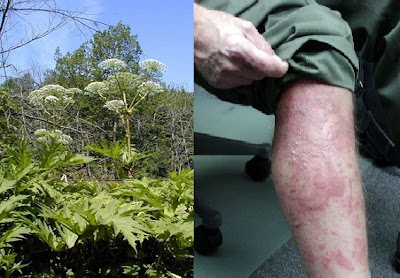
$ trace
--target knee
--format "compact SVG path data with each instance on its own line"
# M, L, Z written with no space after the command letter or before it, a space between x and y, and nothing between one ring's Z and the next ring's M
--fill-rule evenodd
M270 42L275 51L282 59L287 61L290 65L288 73L280 80L281 84L281 88L285 88L288 84L298 80L305 79L317 80L327 84L344 88L354 92L356 78L358 70L358 59L354 49L352 32L347 22L343 20L340 13L323 6L314 3L299 7L294 7L277 12L271 15L265 24L265 32L263 35L268 42Z

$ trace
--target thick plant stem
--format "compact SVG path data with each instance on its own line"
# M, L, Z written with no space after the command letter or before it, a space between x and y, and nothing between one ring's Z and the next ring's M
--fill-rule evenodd
M131 140L130 121L129 119L130 115L127 104L127 101L125 92L123 92L123 102L124 100L126 115L125 113L126 127L126 139L128 155L129 159L132 157ZM133 174L131 169L131 165L127 165L126 170L128 178L133 178Z
M131 157L132 154L131 149L131 138L130 127L130 123L129 119L130 115L128 112L127 101L125 92L123 92L123 100L125 105L126 121L126 136L127 148L129 157Z
M131 139L130 124L129 115L126 115L126 139L128 154L130 158L132 156L131 143Z
M127 145L128 157L130 158L132 157L131 142L131 138L130 125L129 116L127 113L126 118L126 139ZM129 178L133 178L133 174L131 168L132 165L131 164L126 166L126 173L128 177Z

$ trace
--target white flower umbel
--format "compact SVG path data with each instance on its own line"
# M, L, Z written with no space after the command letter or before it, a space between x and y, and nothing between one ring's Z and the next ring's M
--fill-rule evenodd
M144 70L146 72L155 72L160 73L162 74L166 72L166 65L159 61L154 59L148 59L140 62L140 65L143 71Z
M104 106L104 107L113 112L118 113L123 109L125 105L123 101L121 100L110 100L112 101L107 101Z
M140 65L141 73L148 79L154 81L159 81L161 80L163 75L166 71L166 66L162 63L156 60L152 59L148 59L141 62Z
M97 95L102 96L106 94L109 90L108 85L104 82L94 81L96 82L92 82L86 86L84 90L86 92L83 94L90 96L95 96Z
M103 71L108 71L106 72L114 73L123 71L127 71L128 67L126 63L124 61L114 58L110 58L112 59L108 59L100 63L99 66Z
M40 106L42 107L47 105L51 105L52 107L56 104L62 107L68 105L73 102L72 96L80 89L73 88L75 89L66 89L59 85L55 85L51 84L43 87L39 89L32 91L29 95L29 99L30 103L36 106Z
M70 144L73 140L69 135L63 134L58 137L60 138L57 138L57 142L62 143L64 145Z
M68 94L67 89L59 85L50 84L45 86L40 89L45 95L49 95L62 96L66 94Z
M30 103L36 106L40 106L43 102L43 94L41 90L35 90L31 92L28 97Z
M37 136L37 141L43 143L50 144L51 142L60 143L64 145L66 145L70 144L73 140L69 135L65 134L60 130L49 131L49 130L44 129L40 129L36 131L35 130L34 135Z
M67 92L70 96L71 95L81 94L82 92L83 91L78 88L69 88L68 90L67 88Z
M133 74L129 72L119 72L115 74L110 76L107 80L108 87L111 93L118 94L120 94L124 92L128 94L134 92L136 89L143 81L141 77L135 74Z
M75 102L73 98L72 97L64 96L62 97L63 103L74 104Z
M60 100L56 97L52 95L48 95L50 96L46 96L44 100L44 101L46 104L49 103L55 103L59 101Z
M155 82L149 81L143 83L139 86L139 90L140 94L144 95L153 96L156 94L160 93L163 91L163 87L159 84Z

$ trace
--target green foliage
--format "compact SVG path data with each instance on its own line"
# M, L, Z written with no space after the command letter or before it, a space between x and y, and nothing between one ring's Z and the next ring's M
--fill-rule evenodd
M132 134L137 135L133 142L138 150L142 152L153 152L154 154L151 158L140 162L136 164L135 173L146 173L142 175L166 176L168 172L174 171L179 172L183 169L188 168L193 168L193 156L194 152L193 137L193 94L189 94L180 89L169 88L162 94L160 94L146 101L144 105L137 110L133 125Z
M57 129L65 131L62 126L68 127L68 134L75 140L70 146L80 152L84 150L83 146L103 139L114 143L118 141L127 140L127 119L128 117L131 139L132 143L140 153L154 153L151 158L134 162L132 171L135 177L149 176L154 177L165 177L168 172L175 171L180 172L183 168L193 167L193 94L188 94L184 89L174 86L167 87L163 84L162 94L154 94L158 86L146 81L155 81L161 85L160 79L165 71L165 65L151 59L139 62L141 51L136 35L130 34L129 27L120 23L94 35L92 39L73 52L62 55L59 49L55 57L57 64L55 69L46 73L47 79L42 85L51 83L60 85L66 88L76 87L83 90L90 84L96 84L100 86L99 94L90 94L88 89L82 94L74 94L74 105L70 105L63 112L63 117L57 117ZM103 164L98 164L96 168L88 167L88 173L110 179L115 173L110 169L104 169ZM35 122L36 129L43 128L52 129L47 122ZM144 95L154 95L148 98ZM139 106L136 100L141 100Z
M38 85L29 74L7 80L0 89L0 277L193 277L193 171L184 169L193 167L193 96L178 88L165 88L161 81L166 66L154 60L139 61L141 50L135 35L131 35L129 27L120 23L94 35L93 39L83 44L75 52L62 55L60 49L56 51L56 68L45 72L46 81ZM88 84L101 89L96 94L68 88L86 88ZM109 181L112 175L120 180ZM132 143L125 139L132 136ZM108 180L96 180L101 177Z
M50 84L54 82L68 88L75 87L82 89L88 85L92 81L102 80L104 77L102 69L99 68L99 64L104 60L114 58L124 61L127 65L130 72L135 73L138 71L139 56L143 53L137 40L137 36L130 33L130 27L119 22L116 26L110 26L107 30L99 31L94 34L93 39L83 44L76 50L72 53L68 53L63 57L59 48L55 53L56 64L55 71L48 73Z
M152 214L155 218L149 223L153 234L159 243L160 254L157 261L150 265L147 265L147 271L148 277L174 277L169 275L165 269L162 273L166 274L166 276L159 276L159 270L164 268L160 263L164 260L163 255L172 256L178 261L184 261L193 257L191 252L188 252L193 245L194 235L193 236L194 198L194 187L193 170L186 169L179 174L175 173L171 173L168 179L163 181L154 179L149 179L145 178L141 180L127 181L112 193L121 198L129 198L133 197L144 201L155 209ZM186 270L185 275L189 275L190 270Z
M1 145L12 144L17 138L16 134L18 130L21 125L20 121L15 117L15 113L19 112L21 108L15 99L12 98L6 86L0 86L0 146L0 152L1 150Z
M21 269L27 266L29 264L23 264L20 262L16 262L15 260L17 256L17 254L13 253L9 253L7 249L2 248L1 250L0 248L0 273L3 273L3 277L6 278L14 277L13 274L17 272L22 273Z
M87 149L101 155L106 158L109 158L109 161L106 161L106 167L113 167L117 170L118 176L117 178L121 179L126 178L129 171L131 171L132 165L136 162L152 156L152 154L143 154L138 152L133 148L131 148L131 154L129 154L127 148L126 144L119 141L112 143L102 140L99 144L91 144L85 147Z
M39 150L32 152L24 141L19 149L7 149L6 163L0 169L0 268L0 277L11 277L17 273L34 277L192 277L193 217L193 171L184 171L180 174L172 173L167 180L148 179L123 181L119 183L102 183L91 181L65 182L59 178L63 170L91 161L87 158L75 159L73 164L67 157L74 157L59 143L53 141L43 143ZM107 149L105 144L103 152L117 158L122 148L115 147Z

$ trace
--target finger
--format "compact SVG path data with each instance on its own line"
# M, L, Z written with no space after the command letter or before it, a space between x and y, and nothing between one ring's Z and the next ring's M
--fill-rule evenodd
M254 81L255 80L260 80L265 78L266 76L265 72L261 71L260 70L251 68L250 65L246 64L247 63L241 60L243 59L237 59L232 61L232 64L233 62L235 66L235 70L234 72L239 74L239 75L243 77Z
M259 72L267 76L276 78L281 77L288 71L289 66L287 62L283 62L277 55L270 55L262 51L255 47L252 43L247 40L242 40L244 41L240 44L241 50L237 51L237 58L241 59L242 63L248 67L256 72Z
M251 42L259 49L265 52L270 55L274 55L275 53L273 49L272 49L270 45L258 31L252 23L248 21L244 21L243 20L242 25L244 31L243 33L246 38Z
M248 80L253 81L262 79L266 77L265 73L261 71L250 68L242 59L236 57L232 57L226 63L220 66L220 72L219 79L226 82L232 82L233 78L238 78L240 77L246 79L241 82L248 83ZM244 84L239 84L242 85Z

